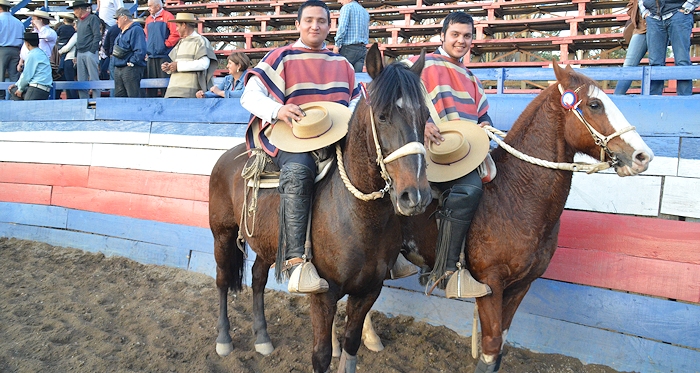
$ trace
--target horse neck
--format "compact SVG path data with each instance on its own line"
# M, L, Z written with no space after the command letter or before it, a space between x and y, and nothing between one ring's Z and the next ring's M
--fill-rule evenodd
M573 161L575 152L566 142L564 130L565 112L560 105L559 93L555 86L550 86L533 100L516 121L506 138L505 142L521 152L527 155L548 161L569 163ZM544 198L550 204L541 204L544 209L552 208L556 211L563 208L571 186L572 172L552 169L527 163L508 153L503 148L498 148L494 153L494 158L497 164L498 176L495 181L499 187L511 193L526 191L533 198Z

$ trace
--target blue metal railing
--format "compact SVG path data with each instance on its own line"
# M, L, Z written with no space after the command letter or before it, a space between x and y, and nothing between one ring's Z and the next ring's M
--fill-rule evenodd
M642 95L649 95L649 91L651 80L683 80L700 79L700 65L696 66L667 66L609 67L592 67L576 69L592 79L613 81L624 80L634 80L641 81L642 87ZM526 80L533 81L548 81L555 80L553 69L549 68L476 68L471 70L481 80L495 80L497 84L496 94L504 94L505 82ZM54 88L59 90L72 89L114 89L114 82L109 80L95 81L76 82L58 81L54 82ZM169 78L159 79L141 79L141 88L167 88ZM365 73L357 73L358 80L368 82L371 78ZM12 82L0 82L0 90L6 89Z

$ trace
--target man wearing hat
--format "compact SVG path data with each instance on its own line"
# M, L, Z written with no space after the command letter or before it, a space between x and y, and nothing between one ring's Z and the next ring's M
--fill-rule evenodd
M180 36L178 33L176 24L168 21L175 19L174 15L163 8L162 0L148 0L148 6L149 14L145 21L145 32L147 40L147 67L146 72L147 78L167 78L168 74L161 69L161 65L165 62L170 62L169 53L179 40ZM146 93L148 97L159 97L159 89L155 88L146 89Z
M22 46L22 37L24 30L24 25L9 12L13 4L8 0L0 0L0 82L4 82L6 73L9 75L9 81L16 82L20 74L17 68L19 63L20 55L20 50ZM0 99L5 99L5 91L0 91Z
M48 57L39 47L39 35L36 33L24 33L24 43L28 50L27 58L25 62L25 67L16 84L11 85L9 88L12 100L46 100L49 96L53 83L51 65Z
M39 37L39 48L44 51L50 60L53 53L53 49L56 43L57 35L55 31L50 27L49 23L52 18L48 12L41 10L35 10L36 11L27 14L31 16L31 22L34 32L38 33ZM25 44L20 53L20 60L19 64L20 66L19 70L21 70L26 60L28 51Z
M91 3L84 0L76 0L68 9L72 9L76 18L77 26L76 57L76 61L78 81L99 81L99 72L98 65L99 61L98 52L102 35L100 28L101 22L98 17L92 14L92 7ZM88 98L89 90L79 90L79 96L82 100ZM93 88L93 98L100 97L101 91Z
M117 26L120 28L121 32L116 39L112 54L115 68L114 74L115 88L115 97L140 97L140 81L143 76L146 65L145 59L146 51L146 46L145 35L141 25L133 21L133 15L125 8L121 8L116 11Z
M425 127L425 136L427 168L427 175L432 187L440 193L438 216L439 228L435 266L430 278L442 286L447 278L446 297L451 298L481 297L492 292L488 286L475 280L459 259L471 222L483 193L479 167L485 180L495 174L495 167L490 159L480 167L487 157L489 148L488 135L478 126L492 123L488 113L488 104L481 83L463 63L463 58L469 51L472 43L474 24L472 17L464 12L453 12L444 19L441 35L442 45L434 53L427 55L421 77L432 100L431 117Z
M185 98L195 98L197 91L202 90L207 91L210 87L210 82L214 72L218 66L218 60L209 41L196 32L197 24L203 22L190 13L178 13L175 19L167 21L177 25L177 29L180 39L173 49L169 52L169 57L172 62L164 62L161 66L162 71L170 74L170 80L164 97Z
M328 290L328 282L320 277L311 262L303 263L304 245L316 173L316 165L311 151L329 146L343 137L347 130L347 122L359 99L359 89L353 68L345 58L328 50L325 44L330 28L330 14L327 5L323 1L311 0L300 5L296 26L301 38L293 44L272 50L246 76L247 81L240 104L252 114L246 133L246 143L249 148L261 149L271 156L273 161L280 169L279 187L280 197L280 231L278 255L276 265L276 279L281 282L284 271L289 277L289 292L320 293ZM307 127L316 127L327 114L331 116L321 131L307 133ZM339 128L340 137L336 136Z

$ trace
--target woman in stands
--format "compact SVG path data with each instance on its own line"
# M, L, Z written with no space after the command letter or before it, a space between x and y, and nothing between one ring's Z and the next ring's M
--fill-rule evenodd
M227 66L229 73L222 82L217 85L212 86L209 91L199 90L196 94L196 98L240 98L244 88L243 77L250 66L251 62L248 56L241 52L236 52L229 55L227 59Z

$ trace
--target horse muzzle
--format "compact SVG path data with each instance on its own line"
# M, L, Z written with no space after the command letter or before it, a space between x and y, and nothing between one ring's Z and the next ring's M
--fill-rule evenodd
M399 193L392 189L390 192L390 196L396 213L400 215L411 216L422 214L426 209L428 205L432 202L432 195L429 187L423 188L410 187L403 190Z
M650 149L648 150L636 150L631 157L627 157L626 154L620 154L616 155L619 161L615 168L615 170L619 176L623 177L628 176L634 176L647 170L651 161L654 156Z

